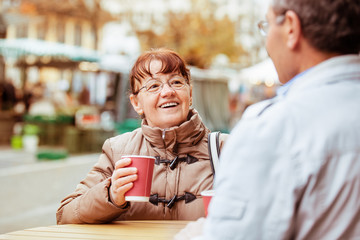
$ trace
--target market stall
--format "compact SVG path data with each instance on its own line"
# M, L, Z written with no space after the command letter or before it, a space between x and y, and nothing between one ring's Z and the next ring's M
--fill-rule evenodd
M75 126L75 113L78 107L74 105L66 105L65 101L67 96L72 89L73 81L76 77L80 80L86 78L94 78L90 75L96 76L98 69L98 62L100 58L100 54L96 51L76 46L55 42L44 41L39 39L22 38L18 39L0 39L0 55L4 58L6 72L8 71L7 77L13 78L15 82L20 77L20 87L23 91L22 95L26 96L26 91L35 98L42 98L30 102L29 104L38 104L37 108L33 107L37 111L30 111L26 108L24 112L16 113L14 110L10 111L2 112L2 115L8 115L7 122L12 119L9 129L6 132L6 137L3 142L9 142L14 133L12 129L17 121L19 123L19 116L22 116L21 121L23 127L30 125L36 125L39 130L36 134L39 136L39 145L55 146L64 145L66 140L71 141L66 135L66 129ZM39 88L26 89L28 81ZM46 85L47 89L40 89L40 84ZM57 98L58 102L54 103L54 98ZM33 76L34 68L36 73L35 77ZM33 96L38 93L39 96ZM25 98L20 101L26 101Z

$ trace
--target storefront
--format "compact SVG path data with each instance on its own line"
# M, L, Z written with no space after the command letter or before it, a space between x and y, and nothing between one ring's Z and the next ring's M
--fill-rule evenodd
M15 123L21 121L25 124L34 124L39 126L40 145L64 145L66 141L71 146L76 146L74 139L78 139L80 143L82 138L95 139L91 143L77 148L83 151L90 151L89 146L94 146L98 152L104 138L111 136L114 132L109 125L105 126L101 125L101 111L112 111L117 107L107 103L107 101L120 102L119 99L114 98L115 93L127 79L121 82L121 73L106 68L98 52L83 48L64 44L33 39L9 39L0 41L0 55L4 58L5 71L4 75L15 87L20 92L18 102L22 102L26 107L21 108L16 106L11 110L1 111L2 125L7 127L0 129L2 137L0 144L8 144L14 132L13 128ZM92 124L84 120L94 116ZM27 99L26 95L32 96L32 100ZM127 91L122 88L122 92ZM109 119L114 121L117 119Z

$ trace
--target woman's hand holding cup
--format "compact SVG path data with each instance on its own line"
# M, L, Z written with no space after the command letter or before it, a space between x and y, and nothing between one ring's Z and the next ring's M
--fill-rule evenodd
M125 204L125 193L133 187L133 183L138 177L137 172L137 168L133 167L125 167L131 164L131 159L129 158L122 158L115 163L115 169L113 173L111 178L110 197L113 203L118 206Z

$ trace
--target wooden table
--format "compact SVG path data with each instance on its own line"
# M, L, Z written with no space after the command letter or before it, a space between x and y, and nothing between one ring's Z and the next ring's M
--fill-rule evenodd
M107 240L130 240L134 239L139 240L155 239L158 240L164 239L171 240L181 229L185 227L188 221L119 221L108 224L74 224L58 225L43 227L32 228L8 233L0 236L0 239L38 240L47 239L84 239L88 240L92 239Z

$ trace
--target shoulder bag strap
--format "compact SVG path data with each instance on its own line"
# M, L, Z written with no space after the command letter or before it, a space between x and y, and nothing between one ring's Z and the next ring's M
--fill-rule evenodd
M213 173L214 177L215 175L216 169L218 168L219 162L220 149L219 140L220 132L210 132L208 136L208 148L211 165Z

